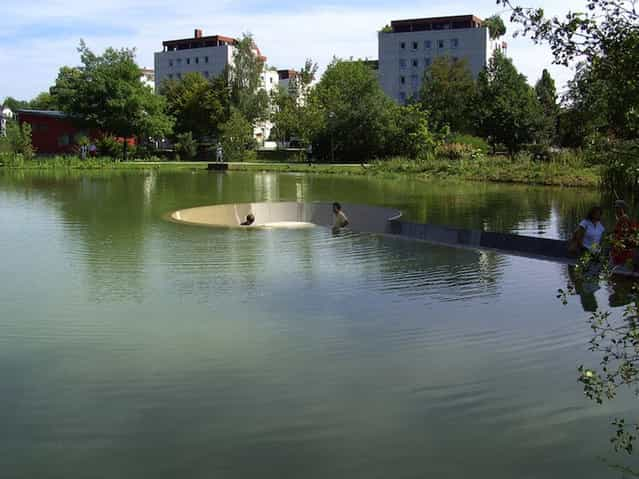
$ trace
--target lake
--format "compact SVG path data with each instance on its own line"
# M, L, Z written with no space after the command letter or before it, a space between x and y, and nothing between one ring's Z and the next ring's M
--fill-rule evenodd
M347 232L335 236L328 229L272 230L215 229L168 222L165 216L174 210L202 205L256 201L336 201L394 207L409 220L565 239L590 205L600 201L596 191L470 183L444 183L296 174L188 171L34 172L0 170L0 470L6 478L426 478L619 478L600 458L610 454L611 418L636 412L632 396L598 406L584 397L576 369L579 364L597 366L599 358L589 352L588 303L606 307L615 293L602 288L587 300L572 299L566 307L556 299L557 289L566 286L569 270L563 264Z

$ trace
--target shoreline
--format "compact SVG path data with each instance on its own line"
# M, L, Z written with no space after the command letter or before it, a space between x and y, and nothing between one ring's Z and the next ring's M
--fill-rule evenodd
M599 187L598 169L539 162L521 163L505 161L496 157L490 157L483 161L457 161L436 160L421 162L412 161L396 162L391 160L364 164L284 163L274 162L230 162L228 171L261 171L291 173L336 174L394 179L409 178L422 181L441 180L455 180L512 184L522 184L542 186L581 187ZM152 169L165 170L206 169L209 162L139 161L115 162L110 160L96 159L82 161L78 159L52 160L43 159L26 162L22 165L0 165L1 169L14 170L134 170Z

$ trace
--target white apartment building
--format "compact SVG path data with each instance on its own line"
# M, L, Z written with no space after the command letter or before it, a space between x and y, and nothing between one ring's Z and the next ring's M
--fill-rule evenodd
M489 39L488 28L484 26L481 19L472 15L396 20L391 22L390 31L382 31L378 33L379 59L379 78L382 89L397 102L404 103L410 98L418 95L425 71L437 57L446 56L452 59L466 59L472 73L476 77L487 63L497 44Z
M160 91L161 83L166 80L179 80L186 74L192 72L200 73L206 78L213 78L223 73L225 69L233 64L233 56L238 40L234 38L220 35L204 36L201 29L195 29L193 38L163 41L163 51L155 53L155 85L156 91ZM269 94L283 84L278 71L272 68L265 67L261 80L261 87ZM268 138L273 125L269 122L261 122L254 127L256 139L261 142ZM254 53L265 63L267 59L255 45Z
M166 80L180 80L185 73L197 72L208 78L213 78L223 73L226 67L232 63L234 47L237 43L237 39L220 35L210 36L203 36L202 30L196 29L193 38L163 41L163 52L155 52L155 81L156 91L159 91L162 82Z
M144 86L148 86L155 91L155 73L153 69L141 68L140 71L140 80Z

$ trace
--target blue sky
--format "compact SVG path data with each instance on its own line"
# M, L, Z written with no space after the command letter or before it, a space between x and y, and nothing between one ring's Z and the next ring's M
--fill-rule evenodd
M194 28L202 28L206 34L238 35L250 31L271 65L281 68L299 68L307 57L313 58L323 68L335 56L343 58L377 58L377 30L393 19L470 13L484 17L500 11L494 0L422 0L391 2L379 0L283 0L277 2L258 0L217 0L191 0L184 3L166 0L0 0L2 24L0 35L0 100L8 95L27 100L47 89L54 81L60 66L78 64L76 47L82 37L95 52L108 47L136 47L140 66L153 67L153 52L161 49L162 40L191 36ZM509 25L508 51L518 68L533 82L539 77L543 68L548 68L561 86L573 75L570 69L551 65L552 57L547 46L534 44L528 39L510 37L516 26ZM570 8L582 8L585 0L521 0L528 6L543 6L548 13L563 13Z

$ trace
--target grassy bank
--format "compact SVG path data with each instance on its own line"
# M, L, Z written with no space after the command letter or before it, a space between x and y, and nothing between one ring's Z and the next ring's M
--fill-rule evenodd
M579 162L559 159L545 162L533 161L525 157L513 160L499 156L491 156L478 159L452 160L435 159L419 161L402 158L393 158L364 165L356 164L342 164L338 165L270 162L238 163L229 163L229 169L233 171L262 171L352 175L369 175L392 178L407 177L424 180L434 179L441 180L448 179L562 186L597 186L601 175L597 167L589 167ZM146 161L116 162L109 158L93 158L85 160L75 157L55 157L53 158L38 158L28 161L5 161L4 166L8 168L31 169L160 169L164 170L201 169L206 168L206 162L182 162Z

